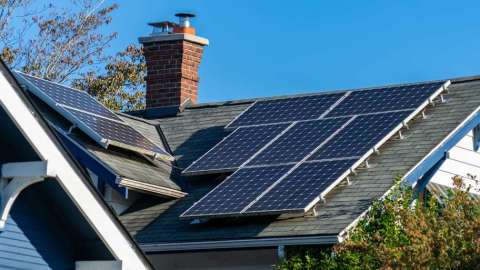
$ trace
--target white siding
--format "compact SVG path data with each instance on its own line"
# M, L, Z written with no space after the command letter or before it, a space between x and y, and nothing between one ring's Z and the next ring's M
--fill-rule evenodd
M471 131L469 133L450 150L449 150L447 159L445 161L433 176L431 182L450 187L453 187L453 183L452 178L456 176L461 176L466 186L471 186L471 193L480 194L479 186L476 180L480 180L480 153L473 150L473 135Z

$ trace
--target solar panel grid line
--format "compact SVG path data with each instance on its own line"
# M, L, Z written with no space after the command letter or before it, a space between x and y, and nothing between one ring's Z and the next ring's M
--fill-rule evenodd
M285 162L283 163L267 164L258 164L252 165L246 164L241 168L257 168L268 167L276 165L294 165L299 162Z
M325 119L334 119L347 117L360 116L376 115L380 114L389 113L394 113L398 112L398 113L410 111L417 109L415 108L405 108L407 109L391 110L376 112L362 113L345 115L339 116L333 116L322 118ZM308 121L312 121L310 120L305 120Z
M360 156L349 156L351 157L347 157L331 158L321 159L311 160L307 160L303 162L305 163L312 163L319 162L334 161L347 160L354 159L358 159L362 157Z
M246 161L242 161L242 162L236 166L231 167L211 168L200 170L202 169L194 169L200 162L203 162L213 153L228 143L228 141L236 136L242 132L246 132L251 129L256 127L249 126L247 127L240 127L236 129L231 133L225 137L218 143L199 158L190 164L187 168L182 171L182 174L187 175L196 175L204 173L211 173L230 172L235 170L239 168ZM279 137L279 135L287 129L288 129L295 124L290 123L286 124L279 124L278 123L267 125L267 127L275 128L269 131L274 133L276 128L281 129L280 134L271 133L274 135L266 144ZM254 154L259 150L257 150L252 153ZM262 149L263 145L258 149Z
M352 91L348 91L339 99L333 104L324 112L317 118L319 119L323 119L334 109L344 100L350 95Z
M101 118L106 120L119 123L120 124L127 125L129 125L124 122L123 121L110 118L99 115L97 115L93 113L76 108L67 105L59 104L57 106L63 107L63 108L77 111L83 113L91 115L95 117Z
M320 148L329 141L334 138L336 134L337 134L346 127L357 118L354 116L342 125L338 130L334 132L326 139L314 149L306 156L296 164L286 173L274 183L265 190L256 198L243 209L242 209L241 213L243 213L246 211L272 189L277 185L293 171L297 168L312 155L313 155L314 152Z
M239 127L234 127L232 128L231 125L251 108L256 105L259 101L260 100L256 100L251 104L239 114L232 119L224 128L224 129L234 129Z

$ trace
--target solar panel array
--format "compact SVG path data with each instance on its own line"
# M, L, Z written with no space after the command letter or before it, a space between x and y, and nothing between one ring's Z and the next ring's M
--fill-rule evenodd
M336 185L349 174L350 170L365 159L379 146L401 128L403 123L413 117L415 113L424 107L447 86L449 82L428 83L330 94L262 101L257 102L231 122L226 128L237 128L232 134L199 159L183 172L190 175L199 172L206 174L211 173L212 163L216 167L229 168L235 172L223 182L183 213L181 217L206 217L233 216L257 214L270 214L307 211ZM261 132L275 125L275 135L261 140ZM262 147L250 142L261 142ZM249 132L239 132L248 128Z
M162 148L149 140L137 131L124 122L116 115L106 108L84 91L81 91L18 72L16 72L19 79L29 86L28 89L35 95L65 117L93 139L103 146L113 145L142 153L167 159L173 159L173 157Z

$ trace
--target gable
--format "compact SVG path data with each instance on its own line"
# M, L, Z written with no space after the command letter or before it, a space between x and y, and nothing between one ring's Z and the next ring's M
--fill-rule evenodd
M2 91L0 98L1 106L32 148L39 159L48 163L51 172L55 172L55 179L72 200L75 206L80 209L84 217L108 248L115 259L122 261L125 269L149 269L149 265L141 253L135 246L128 234L118 222L109 209L88 182L83 173L55 137L16 82L12 76L2 63L1 69L0 84Z

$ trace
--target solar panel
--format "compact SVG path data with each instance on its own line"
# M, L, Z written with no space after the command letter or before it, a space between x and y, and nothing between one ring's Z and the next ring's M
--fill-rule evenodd
M352 117L345 117L339 118L298 122L278 139L253 158L246 166L256 165L279 164L293 162L295 163L301 160L306 156L330 136L344 125Z
M401 124L404 119L414 111L409 109L409 111L393 112L359 116L344 129L337 134L333 139L329 141L312 155L308 160L317 160L337 158L357 156L362 156L397 126Z
M321 195L328 187L333 185L339 178L343 174L352 166L356 159L346 159L344 160L339 160L319 162L303 163L289 174L276 185L253 203L244 213L266 212L297 211L303 211L307 209L309 205L317 202Z
M283 123L296 121L300 120L317 119L331 107L336 102L345 94L343 93L337 93L333 94L329 94L308 96L280 99L259 101L254 104L238 117L231 122L226 128L233 128L243 126L277 123Z
M239 128L233 132L204 155L185 169L183 173L188 174L197 174L201 172L208 173L223 171L231 171L237 168L248 159L289 126L288 124L275 124L273 125L246 127Z
M77 124L81 130L90 135L96 137L106 145L115 145L119 147L128 148L135 151L139 151L146 150L152 152L152 154L157 154L161 155L165 158L170 158L170 155L161 148L150 141L138 132L126 124L97 116L69 108L64 109L78 120L73 122Z
M196 216L209 216L213 215L218 216L224 214L239 213L262 192L276 181L293 166L281 165L279 166L248 168L238 170L199 201L195 203L192 207L183 213L181 217Z
M83 91L78 90L32 76L17 72L19 76L34 86L30 91L35 91L35 87L38 88L41 92L35 94L45 102L51 106L60 105L69 107L81 110L112 119L121 121L119 117L107 109L87 93ZM46 95L50 100L44 100L45 96L42 95ZM49 104L53 102L56 104Z
M103 146L113 145L145 154L160 157L164 159L173 160L173 157L160 147L156 145L127 124L123 122L120 118L106 108L87 93L55 83L18 72L14 72L19 80L27 85L28 90L78 127L93 139Z
M285 129L262 147L257 152L253 151L250 158L244 157L247 161L241 164L238 170L224 181L219 187L201 199L202 204L195 205L182 216L186 217L205 216L211 217L218 216L262 214L273 214L287 212L303 212L308 210L343 179L348 175L353 166L357 166L366 159L373 149L380 146L400 129L405 121L410 119L448 86L449 82L443 83L432 83L356 91L344 93L328 106L323 106L322 114L298 115L294 107L258 102L248 109L231 123L229 127L241 126L237 131L251 125L264 125L271 122L285 123L294 122ZM282 175L273 174L278 166L289 166L290 170ZM240 141L255 135L256 129L252 129L253 133L242 139L241 133L235 140ZM227 199L229 206L216 207ZM254 191L250 191L253 182L263 184L253 187ZM288 105L288 100L275 101ZM230 151L225 147L224 152ZM242 151L240 148L233 151Z
M395 110L414 109L420 105L444 84L444 82L436 82L432 83L420 84L383 88L367 90L354 91L325 116L327 117L354 115L369 113L391 111Z

